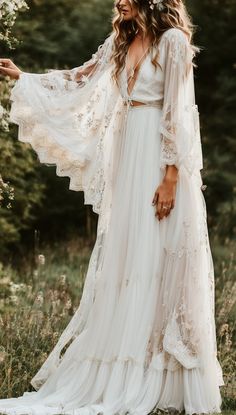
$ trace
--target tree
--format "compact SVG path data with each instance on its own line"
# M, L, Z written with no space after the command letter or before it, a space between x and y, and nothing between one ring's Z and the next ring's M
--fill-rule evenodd
M208 186L206 194L209 216L209 224L213 227L218 227L218 232L222 239L235 236L236 210L236 178L235 169L236 147L235 139L236 133L236 120L234 116L236 101L236 56L234 52L236 39L235 27L236 11L236 4L234 0L201 0L201 2L190 2L191 7L194 18L194 22L199 26L195 38L196 43L204 48L197 59L198 67L196 74L196 85L197 99L201 116L203 150L205 155L204 170L204 178Z
M0 249L2 256L6 251L6 247L11 243L20 239L20 230L30 225L33 217L33 207L39 204L41 200L43 187L38 181L38 174L33 155L30 150L15 140L16 134L15 129L9 126L9 121L8 117L9 109L9 95L10 89L14 83L1 77L0 90L0 164L1 168L0 185L0 232L1 236L0 243ZM10 50L15 47L17 43L16 37L12 35L12 29L19 11L27 8L26 3L22 0L15 0L11 1L5 0L0 3L1 24L0 29L0 43Z

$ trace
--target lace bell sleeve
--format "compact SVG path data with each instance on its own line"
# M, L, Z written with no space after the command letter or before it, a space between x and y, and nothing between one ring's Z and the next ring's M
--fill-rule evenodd
M164 96L160 130L161 136L161 157L160 164L162 169L165 169L167 165L175 165L179 169L184 168L191 176L194 171L203 169L202 160L202 152L199 123L199 115L198 108L195 102L195 95L192 59L194 55L193 51L185 34L179 29L170 29L163 34L164 62Z
M68 70L54 70L41 74L23 72L12 89L10 98L12 102L10 114L10 120L19 126L18 133L18 139L23 142L29 143L37 154L40 162L49 165L55 165L57 176L68 176L70 180L70 190L84 191L85 203L92 204L95 212L99 214L99 201L94 199L102 199L96 195L101 194L102 182L102 177L99 184L94 182L101 168L103 154L98 148L98 144L101 139L107 101L108 89L111 95L111 90L109 82L109 72L113 42L113 33L105 41L92 56L90 60L81 66Z

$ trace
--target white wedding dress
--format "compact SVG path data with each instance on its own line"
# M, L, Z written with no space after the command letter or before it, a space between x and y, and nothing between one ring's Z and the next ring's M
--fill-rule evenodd
M220 412L221 401L219 386L223 384L222 373L217 358L214 313L214 273L206 220L206 209L201 187L202 159L198 112L195 102L192 59L194 54L184 34L178 29L170 29L163 34L159 47L159 65L156 70L151 61L152 51L144 58L133 91L128 96L126 67L121 73L118 86L111 78L112 65L110 58L113 41L113 33L84 67L94 65L93 74L76 83L76 75L81 68L75 68L69 71L55 71L40 75L23 73L13 89L11 119L19 125L19 139L32 144L42 163L57 164L57 175L69 175L71 189L84 191L85 203L90 203L99 215L96 241L90 260L80 306L46 361L32 381L36 392L25 393L22 397L0 400L0 413L15 415L97 415L146 415L155 408L183 410L188 414ZM158 222L152 201L156 188L161 181L167 164L176 164L179 169L175 206L168 217ZM130 99L145 103L145 106L132 107ZM61 356L62 349L67 345L66 352Z

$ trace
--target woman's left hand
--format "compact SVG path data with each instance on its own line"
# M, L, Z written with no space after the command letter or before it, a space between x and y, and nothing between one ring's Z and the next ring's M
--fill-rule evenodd
M170 214L171 210L174 208L175 204L177 177L178 170L173 166L172 166L166 174L162 182L156 190L152 203L156 208L155 216L158 217L159 221Z

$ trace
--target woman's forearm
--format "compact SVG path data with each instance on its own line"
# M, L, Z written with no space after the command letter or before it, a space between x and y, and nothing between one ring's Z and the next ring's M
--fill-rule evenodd
M178 170L176 166L174 165L167 165L166 168L166 172L164 178L164 180L171 181L175 183L177 182L178 178Z

